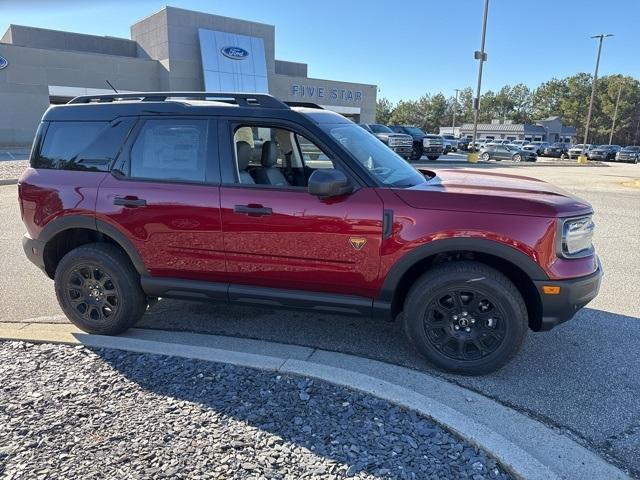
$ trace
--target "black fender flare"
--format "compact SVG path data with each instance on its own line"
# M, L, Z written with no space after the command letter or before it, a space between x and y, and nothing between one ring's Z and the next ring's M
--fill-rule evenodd
M45 245L54 237L63 231L78 228L96 231L110 237L122 248L130 259L135 268L141 276L148 276L149 274L143 261L133 243L120 230L106 222L102 221L91 215L70 215L59 218L48 223L43 229L37 239Z
M402 256L390 269L385 278L376 303L381 306L386 305L391 306L397 287L405 273L413 266L420 261L431 256L446 252L465 251L487 254L503 259L521 269L532 281L550 279L545 271L530 256L511 246L491 240L480 238L450 238L431 241Z

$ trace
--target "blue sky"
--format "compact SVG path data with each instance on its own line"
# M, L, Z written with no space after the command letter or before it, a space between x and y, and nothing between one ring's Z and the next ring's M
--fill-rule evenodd
M172 0L169 5L276 25L276 58L309 63L309 76L377 84L380 90L379 95L393 100L416 98L422 94L442 92L451 96L454 89L475 85L477 69L472 53L480 46L482 0L397 0L393 1L349 0L207 0ZM485 65L483 91L521 82L533 87L550 78L570 75L580 71L593 72L597 42L588 37L600 33L614 33L615 37L605 40L600 74L620 73L640 78L640 58L639 54L640 0L490 0L487 42L488 61ZM0 29L4 30L9 23L103 35L129 37L129 26L137 20L162 8L167 0L0 0Z

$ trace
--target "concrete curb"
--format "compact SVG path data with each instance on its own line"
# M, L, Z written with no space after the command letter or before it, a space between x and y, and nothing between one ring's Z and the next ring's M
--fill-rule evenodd
M530 479L577 479L590 478L623 479L629 478L623 472L569 438L522 414L474 392L435 377L402 367L344 354L291 345L232 337L152 330L132 329L124 335L116 337L88 335L67 324L34 324L0 323L0 339L53 343L78 344L96 348L108 348L205 360L310 377L362 391L425 415L472 444L483 449L495 458L517 478Z
M17 184L18 180L19 179L0 179L0 186L10 185Z

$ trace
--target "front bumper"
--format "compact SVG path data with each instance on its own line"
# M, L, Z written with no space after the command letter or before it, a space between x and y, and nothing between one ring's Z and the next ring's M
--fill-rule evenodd
M22 243L24 251L28 259L39 268L45 272L45 265L43 256L44 248L44 242L39 241L31 238L28 234L24 234Z
M599 291L603 274L601 265L598 259L598 267L596 271L588 276L565 280L556 281L552 280L540 281L533 281L539 293L542 305L542 316L541 320L540 331L546 331L551 329L558 325L571 319L575 313L586 305L597 296ZM544 293L543 286L553 286L560 287L559 294L552 295Z
M396 146L389 146L389 148L399 155L402 156L406 156L411 155L413 150L413 146L411 145L405 146L407 145L400 145Z

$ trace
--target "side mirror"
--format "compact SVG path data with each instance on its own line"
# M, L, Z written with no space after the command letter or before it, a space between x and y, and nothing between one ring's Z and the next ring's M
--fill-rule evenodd
M318 169L313 172L308 181L308 192L312 195L322 198L330 198L349 194L353 192L353 187L344 173L335 169Z

